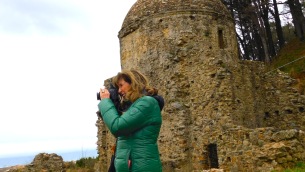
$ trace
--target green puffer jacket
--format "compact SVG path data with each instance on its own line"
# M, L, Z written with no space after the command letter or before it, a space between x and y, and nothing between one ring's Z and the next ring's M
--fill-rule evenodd
M116 154L115 163L116 172L162 172L162 167L160 159L157 141L159 134L162 121L161 115L160 108L156 99L152 97L148 96L144 96L135 101L130 107L123 115L119 116L119 115L114 105L110 99L102 99L98 106L103 118L104 122L114 136L118 137ZM131 169L128 168L128 162L129 158L131 161Z

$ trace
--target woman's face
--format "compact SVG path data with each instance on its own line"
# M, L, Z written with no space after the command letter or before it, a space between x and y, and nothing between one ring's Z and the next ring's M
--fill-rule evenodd
M129 90L130 90L131 86L130 84L123 79L120 79L118 82L119 90L119 94L124 97Z

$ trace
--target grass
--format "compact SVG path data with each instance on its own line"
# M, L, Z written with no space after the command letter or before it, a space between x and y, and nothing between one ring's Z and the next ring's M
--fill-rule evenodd
M66 172L94 172L94 166L97 161L98 161L98 157L94 158L88 157L90 158L82 158L78 160L75 162L65 162L65 166Z
M282 171L271 171L274 172L305 172L305 163L303 162L297 162L294 168L288 169L286 169Z
M269 71L279 68L278 69L289 74L292 78L296 79L297 83L293 86L299 91L299 93L304 95L305 91L305 42L302 42L297 39L293 39L282 48L278 55L275 58L269 66Z

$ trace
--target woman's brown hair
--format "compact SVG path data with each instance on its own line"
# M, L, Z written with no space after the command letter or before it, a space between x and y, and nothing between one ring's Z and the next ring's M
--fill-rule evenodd
M114 77L112 81L115 86L118 87L118 84L121 79L122 79L126 82L128 82L131 86L130 90L127 92L125 96L126 100L128 100L132 102L136 101L139 98L146 95L154 95L158 93L158 90L149 85L149 81L148 81L147 77L137 70L132 69L130 70L124 70L120 72Z

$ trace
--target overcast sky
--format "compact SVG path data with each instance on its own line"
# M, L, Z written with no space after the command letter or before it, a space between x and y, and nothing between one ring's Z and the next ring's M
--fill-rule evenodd
M102 0L0 0L0 120L0 157L45 152L54 152L62 150L78 150L96 148L97 134L97 129L95 125L97 118L96 114L98 101L96 99L96 95L104 80L116 74L120 69L119 40L117 36L126 15L129 10L136 0L112 0L108 1Z

